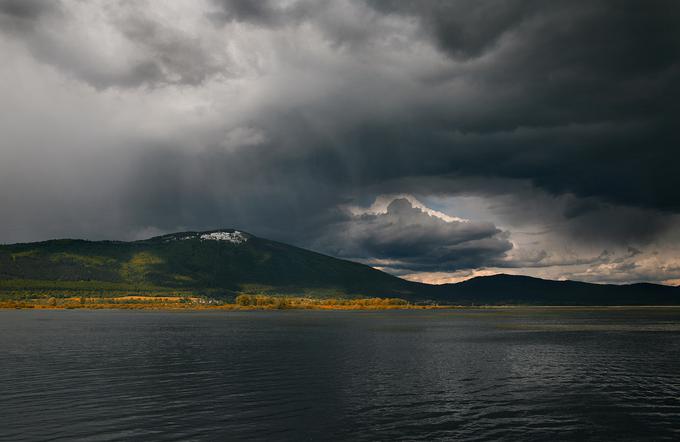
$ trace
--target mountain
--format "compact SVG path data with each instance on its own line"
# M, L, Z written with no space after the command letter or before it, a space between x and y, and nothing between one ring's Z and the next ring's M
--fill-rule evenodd
M511 304L556 305L680 305L680 288L655 284L643 283L621 285L607 284L597 284L574 281L558 281L515 275L499 274L494 276L477 277L455 284L439 286L440 296L456 304L494 305Z
M650 284L602 285L571 281L553 281L521 276L499 275L475 278L460 283L435 286L407 281L358 263L339 259L231 229L176 233L138 241L92 241L65 239L0 246L0 296L7 297L63 293L73 294L182 293L202 294L214 297L231 298L238 293L286 294L319 297L361 296L398 297L414 301L432 301L456 305L511 304L573 305L680 304L680 288Z
M111 241L91 241L66 239L41 242L0 246L0 289L19 291L35 289L51 290L92 291L100 290L157 292L178 291L192 291L220 297L228 297L240 292L311 295L323 297L360 295L367 296L402 296L411 299L418 297L421 284L409 282L361 264L338 259L231 229L217 231L176 233L133 242Z

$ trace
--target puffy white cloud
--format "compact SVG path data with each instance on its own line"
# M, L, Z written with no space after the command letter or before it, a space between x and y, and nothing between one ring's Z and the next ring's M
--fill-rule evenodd
M501 260L513 246L507 239L508 234L500 230L490 223L459 219L425 207L420 201L409 195L405 197L379 197L373 205L363 209L352 206L348 219L334 224L322 238L317 246L326 249L337 255L361 260L381 268L400 273L416 270L455 269L490 265Z

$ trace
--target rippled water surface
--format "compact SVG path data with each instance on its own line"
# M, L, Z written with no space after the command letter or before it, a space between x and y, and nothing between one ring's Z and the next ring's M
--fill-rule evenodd
M369 312L285 311L280 312L0 311L0 440L268 440L413 440L452 439L487 440L680 439L680 309L573 310L513 309L488 311L409 311Z

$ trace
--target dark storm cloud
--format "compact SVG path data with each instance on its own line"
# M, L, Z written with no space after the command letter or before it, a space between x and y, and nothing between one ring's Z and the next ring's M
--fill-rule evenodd
M428 0L415 2L400 0L368 0L367 3L383 13L395 13L413 16L421 20L424 31L436 40L441 47L454 57L463 59L478 56L495 44L504 34L518 26L524 19L529 18L543 8L539 2L495 0L482 2L471 0L446 1Z
M0 0L0 15L4 16L3 20L10 18L17 20L34 20L46 13L52 12L57 8L58 2L49 2L38 0Z
M401 1L397 0L260 2L217 0L163 4L128 2L101 4L0 0L0 42L16 64L29 63L12 51L21 46L37 63L18 73L47 77L61 73L85 89L73 88L75 97L94 86L92 105L70 102L68 93L53 100L51 90L42 89L47 108L56 100L55 115L26 118L19 123L40 122L41 129L8 136L18 122L1 126L4 182L22 163L27 142L59 115L74 115L48 142L75 165L85 152L103 147L121 168L93 162L91 175L112 177L94 181L118 209L111 236L151 229L235 227L331 253L345 254L328 229L355 225L356 258L393 259L412 269L460 268L494 264L508 251L508 239L491 224L484 237L459 244L449 224L425 223L433 236L423 234L423 249L408 257L396 238L407 229L406 214L419 215L397 204L389 214L349 218L338 208L344 204L369 203L380 193L411 193L420 196L478 195L499 206L495 211L510 224L546 224L540 228L575 243L646 245L676 227L680 209L679 138L676 126L680 93L680 3L673 1ZM88 210L93 220L102 209L88 199ZM94 127L106 134L77 138ZM548 252L528 258L526 264L547 259ZM49 170L57 193L61 176ZM74 165L70 180L86 175ZM44 199L27 193L24 204ZM54 91L71 87L54 79ZM31 153L38 163L53 157ZM380 221L391 217L401 221L385 226ZM81 188L93 185L89 178L82 178ZM21 205L15 195L3 198ZM75 198L68 210L79 210ZM7 82L5 95L16 89ZM24 103L39 100L37 92ZM63 195L77 194L64 186Z
M335 255L361 260L374 265L380 265L394 271L423 271L452 270L490 265L500 261L512 247L506 234L489 222L456 221L447 221L429 214L414 206L406 198L398 198L390 202L384 213L366 213L352 216L345 220L332 224L320 241L320 248L329 249Z
M290 154L292 147L287 145L274 145L264 141L258 144L243 147L235 154L219 146L214 146L199 153L183 151L179 148L148 148L133 157L121 199L126 202L127 211L133 218L128 221L132 224L155 226L163 230L172 231L187 227L209 230L227 226L237 228L259 235L310 247L313 240L322 235L328 224L347 217L336 207L349 201L344 194L348 188L346 176L338 156L327 154L301 160Z
M607 204L597 204L587 200L583 204L577 199L573 199L576 203L568 204L564 214L567 220L564 225L564 236L575 238L578 242L592 243L645 244L654 240L659 235L672 228L676 220L666 214L655 211L629 207L620 207Z
M405 142L412 143L423 134L422 142L432 151L442 150L449 163L443 168L463 174L478 174L528 179L538 186L555 193L571 192L584 197L595 196L619 203L678 211L680 203L676 189L680 184L679 175L673 172L678 160L679 140L675 126L678 109L680 69L680 4L672 1L633 2L506 2L375 1L370 3L384 13L411 15L419 20L423 29L449 57L465 62L432 78L445 95L448 83L467 78L483 92L478 94L479 105L472 103L463 110L454 105L433 109L427 121L414 129L425 128L424 134L410 133ZM489 135L466 139L457 132Z
M29 34L33 32L41 19L51 15L58 15L60 11L59 6L59 2L49 2L38 0L0 0L0 31L12 35L12 34L20 36Z
M106 45L111 36L101 35L102 41L78 41L79 38L89 38L89 35L67 34L74 26L75 17L57 1L35 0L0 0L0 30L25 44L36 59L55 66L98 89L117 88L159 87L166 85L197 85L216 75L231 76L229 60L215 59L202 44L199 37L181 30L140 8L115 8L116 4L100 5L105 24L112 27L114 35L123 39L119 51L102 59L100 45ZM63 35L54 35L49 28L57 28ZM103 23L92 23L95 27Z
M178 32L158 21L146 17L132 16L120 21L118 25L123 35L132 42L146 54L152 55L147 61L139 63L130 73L129 77L118 81L118 85L126 85L130 86L168 84L199 85L207 79L216 75L220 74L226 77L233 75L229 68L229 64L222 60L214 59L205 47L202 47L195 37Z
M209 13L209 17L218 23L222 23L233 20L246 22L264 26L278 26L290 24L294 24L309 16L313 9L316 2L301 1L287 4L273 0L252 1L244 0L213 0L214 4L218 7L217 11Z

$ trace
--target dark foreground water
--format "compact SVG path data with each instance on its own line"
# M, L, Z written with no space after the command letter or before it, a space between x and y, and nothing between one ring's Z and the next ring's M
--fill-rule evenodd
M622 440L680 440L680 309L558 311L550 310L344 312L310 311L257 312L49 311L0 311L0 440L183 440L430 440L434 439L505 440Z

